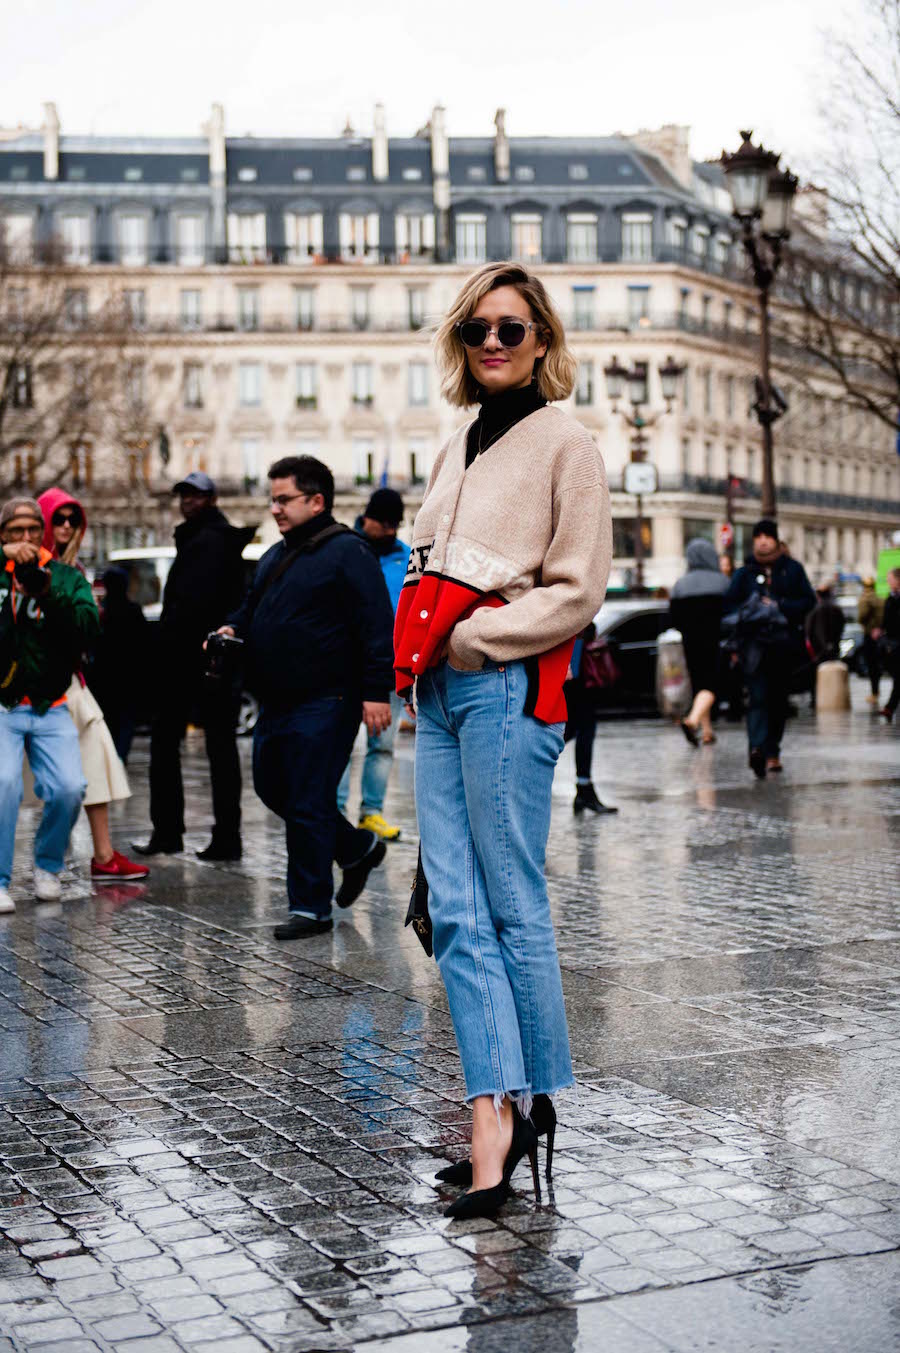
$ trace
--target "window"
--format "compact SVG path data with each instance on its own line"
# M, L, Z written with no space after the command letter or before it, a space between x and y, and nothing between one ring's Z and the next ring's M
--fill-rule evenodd
M594 312L594 288L590 286L578 286L573 288L573 327L577 330L589 330L593 328L595 323Z
M426 290L421 287L413 287L408 290L408 313L410 329L415 330L422 328L425 322L425 306Z
M294 181L301 182L306 182L311 181L313 177L313 173L311 168L304 166L298 166L293 169L292 177Z
M647 327L650 321L649 308L650 290L649 286L628 286L628 324L632 327Z
M680 448L680 467L682 476L689 474L691 466L691 444L689 438L682 438Z
M361 182L365 181L367 177L367 171L365 166L360 165L347 167L346 175L347 181Z
M294 291L295 301L295 320L297 328L303 330L312 330L315 323L315 289L311 287L296 287Z
M426 473L427 439L423 436L414 436L409 438L408 448L409 481L413 485L424 483Z
M26 287L10 286L7 290L7 317L11 327L20 327L26 321L28 305L28 293Z
M487 258L486 239L486 219L485 215L461 214L456 217L456 261L465 264L476 264L486 262Z
M180 266L198 266L204 262L204 217L198 214L178 216L176 220L176 260Z
M197 182L199 179L199 170L195 167L183 167L180 172L180 179L185 182Z
M428 405L428 364L420 361L414 361L409 363L408 374L408 401L411 406L420 407Z
M511 256L515 259L527 264L540 262L542 254L542 219L540 215L514 214L511 219L511 237L512 251Z
M2 218L2 252L4 257L13 263L29 263L33 257L34 232L34 217L26 214L9 214Z
M32 373L30 363L19 363L13 367L12 402L13 407L21 409L31 408L33 404Z
M312 362L297 362L295 369L296 397L296 407L303 409L315 409L317 405L317 371L316 364Z
M575 391L575 405L580 406L587 406L593 404L594 398L594 363L590 360L578 362Z
M734 378L731 374L724 377L725 410L727 419L733 419L735 408L735 399L734 395L735 385Z
M259 305L259 290L255 287L237 287L237 316L238 328L243 331L254 331L258 329L260 320Z
M433 213L398 213L395 219L395 243L398 256L402 260L402 255L419 256L432 252L435 245L435 226Z
M570 180L586 180L588 177L588 166L578 163L569 164L568 171Z
M670 217L667 224L668 241L672 249L680 255L684 254L687 244L687 222L684 218L676 217Z
M653 642L668 623L667 611L632 617L615 628L614 636L617 643ZM635 518L613 518L613 556L617 558L633 558L635 554L636 531L637 523ZM645 517L642 521L641 538L645 557L651 556L653 549L652 521Z
M91 237L91 225L90 218L86 213L77 215L66 215L61 218L61 237L63 258L66 263L79 264L88 263L90 259Z
M731 245L731 241L730 237L721 235L716 235L714 241L714 259L718 267L724 270L728 265L730 259Z
M248 436L241 439L241 448L242 468L245 487L248 492L253 490L259 485L260 477L261 443L262 439L258 436Z
M533 167L529 166L517 166L514 172L514 178L518 181L533 181L535 177L535 172Z
M129 403L133 406L141 406L145 403L146 395L145 366L143 361L134 361L126 368L126 395Z
M723 311L724 327L727 333L731 330L733 319L733 302L729 299L725 299L723 306Z
M476 165L467 167L467 178L471 181L486 181L487 175L485 166Z
M708 226L700 225L695 227L692 233L692 249L694 254L701 260L705 260L707 255L710 232Z
M679 294L679 304L678 317L680 323L683 327L688 317L688 305L690 294L690 288L681 286Z
M228 214L227 233L229 262L242 263L264 261L266 256L265 213L239 213L233 212Z
M193 330L201 328L201 291L194 289L183 289L180 294L180 314L182 329Z
M203 439L191 436L185 439L182 461L184 474L195 470L206 471L207 463ZM157 580L157 590L159 585Z
M374 444L372 439L367 437L354 437L352 443L352 454L355 480L359 484L371 484L374 480Z
M71 370L71 402L74 409L83 410L88 407L90 393L86 368L83 362L75 362ZM128 371L126 370L124 383L127 395L128 391Z
M352 401L355 406L368 406L372 404L374 399L373 386L373 370L371 362L359 361L352 364L351 372L352 392Z
M284 217L285 235L287 251L287 261L292 264L304 264L324 253L323 217L321 213L305 213L287 212Z
M74 488L90 487L93 479L93 456L91 447L84 444L75 444L70 451L70 466L73 484Z
M339 217L339 236L341 257L346 260L357 260L367 262L377 262L379 241L379 218L377 212L365 214L354 214L342 213Z
M713 390L712 373L711 369L707 368L701 372L703 407L703 413L710 416L713 412Z
M238 169L238 180L242 182L254 182L257 178L257 168L248 166Z
M703 475L707 478L711 478L713 473L713 456L714 452L712 443L708 441L704 442L703 459Z
M689 412L691 405L691 367L686 364L682 379L682 401L684 410Z
M244 361L239 364L239 403L245 407L256 407L261 404L262 394L262 375L260 362Z
M130 182L140 182L143 178L143 169L139 166L128 166L124 172L124 180Z
M626 261L648 261L652 260L653 236L652 216L645 214L625 214L622 218L622 259Z
M370 288L366 286L351 286L350 290L351 304L351 318L353 327L358 330L365 330L369 328L370 322Z
M66 327L73 328L80 328L86 324L88 316L87 290L80 288L68 288L64 294L64 315Z
M573 214L567 216L566 227L567 261L577 263L584 262L589 263L597 261L597 217L592 214Z
M186 362L184 366L183 383L183 396L185 408L198 409L203 407L202 386L202 368L199 363L191 362Z
M414 167L405 167L402 172L402 178L406 181L420 181L422 178L422 173L421 169Z
M701 309L701 322L704 329L709 329L711 322L711 317L713 297L708 294L704 294L702 298Z
M146 292L142 289L126 289L123 294L124 303L129 322L134 328L143 328L146 322Z

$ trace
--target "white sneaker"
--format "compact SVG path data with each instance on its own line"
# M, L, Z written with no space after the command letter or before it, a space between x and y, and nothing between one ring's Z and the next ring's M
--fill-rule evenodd
M0 885L0 914L7 914L15 911L15 904L7 889Z
M61 896L61 883L58 876L35 865L34 874L34 890L36 898L41 901L57 901Z

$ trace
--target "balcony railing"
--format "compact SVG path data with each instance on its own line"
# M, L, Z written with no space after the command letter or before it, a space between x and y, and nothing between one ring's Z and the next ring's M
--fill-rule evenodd
M856 512L900 518L900 500L892 501L877 497L845 494L827 490L817 490L796 486L775 484L779 503L828 509L840 512ZM725 478L686 474L660 476L660 491L689 493L726 499L728 482ZM743 480L743 489L737 496L737 502L744 500L758 500L762 491L757 482Z

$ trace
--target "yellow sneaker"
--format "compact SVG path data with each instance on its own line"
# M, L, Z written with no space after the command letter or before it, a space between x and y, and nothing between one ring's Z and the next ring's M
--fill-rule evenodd
M360 817L358 825L360 828L372 831L381 839L387 841L393 841L399 839L401 835L401 828L389 824L380 813L370 813L364 816Z

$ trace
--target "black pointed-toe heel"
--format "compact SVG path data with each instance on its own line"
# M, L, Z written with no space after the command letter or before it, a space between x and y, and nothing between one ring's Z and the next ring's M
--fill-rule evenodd
M501 1182L490 1188L465 1193L446 1209L445 1215L451 1218L462 1220L478 1217L494 1217L508 1198L511 1177L520 1160L527 1155L531 1165L536 1201L540 1204L541 1194L537 1155L537 1135L533 1122L523 1119L517 1108L513 1104L513 1138L505 1160Z
M531 1119L538 1137L547 1136L547 1152L546 1179L550 1184L552 1176L552 1165L557 1117L553 1103L549 1095L539 1094L534 1097L531 1115ZM471 1188L473 1175L471 1161L466 1159L443 1168L434 1174L436 1181L465 1188Z

